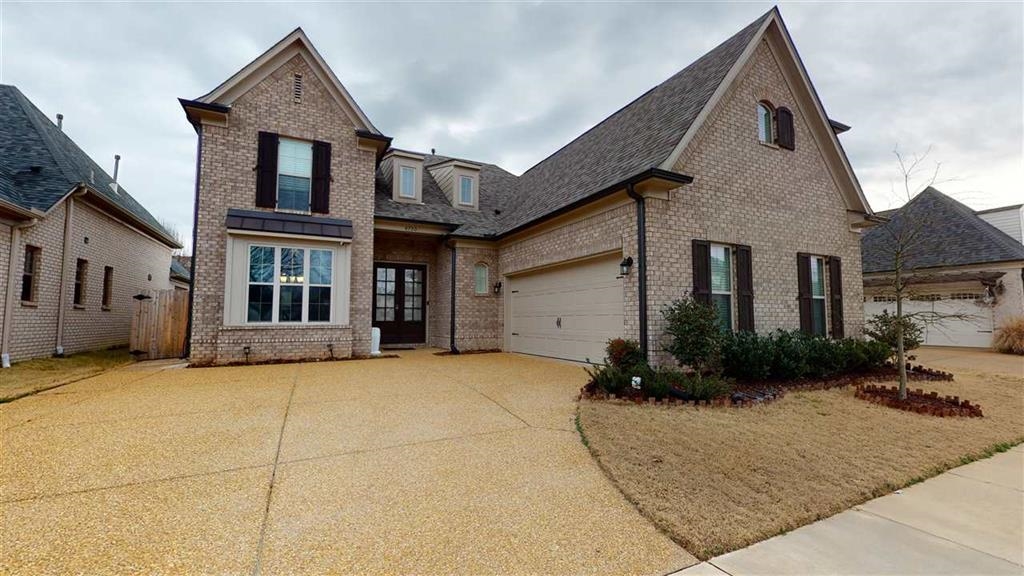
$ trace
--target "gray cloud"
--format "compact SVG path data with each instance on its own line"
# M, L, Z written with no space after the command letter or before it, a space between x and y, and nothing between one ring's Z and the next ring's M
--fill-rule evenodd
M64 113L68 133L104 166L112 165L113 153L123 154L121 182L154 213L188 234L191 223L195 137L175 99L207 92L300 24L373 121L400 146L489 161L519 173L678 70L770 8L770 4L191 4L37 4L4 2L0 7L0 82L18 85L46 114ZM896 176L893 147L919 153L932 146L931 159L943 162L944 190L978 208L1024 201L1024 176L1021 163L1024 69L1024 7L1018 4L818 4L782 5L783 16L830 115L854 126L841 139L874 208L886 208L896 201L888 191Z

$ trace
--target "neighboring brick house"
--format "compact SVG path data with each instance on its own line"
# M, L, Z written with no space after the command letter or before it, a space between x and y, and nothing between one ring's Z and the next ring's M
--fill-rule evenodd
M133 296L145 289L168 289L172 250L182 246L139 204L14 86L0 85L0 294L0 345L5 366L11 361L128 344Z
M1020 205L976 212L931 186L898 209L878 213L891 220L867 232L862 239L865 315L870 318L886 310L895 314L895 287L896 254L902 246L903 280L908 286L905 293L904 312L917 315L923 326L924 344L939 346L990 347L994 330L1011 318L1024 316L1024 245L1020 239L1022 214Z
M875 220L836 136L848 127L828 119L775 8L725 42L519 176L491 164L396 148L372 125L299 28L207 95L180 103L199 134L191 358L196 364L363 355L370 350L370 326L380 327L385 345L438 347L459 350L499 349L577 360L600 360L609 337L637 338L655 362L668 361L660 348L662 307L688 293L715 306L728 329L767 331L798 328L832 336L859 336L863 324L860 231Z

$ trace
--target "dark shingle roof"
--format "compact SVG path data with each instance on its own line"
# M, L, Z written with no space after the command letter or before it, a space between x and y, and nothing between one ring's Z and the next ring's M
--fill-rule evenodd
M916 239L909 244L905 270L1024 260L1024 246L976 215L974 211L930 186L891 215L888 223L868 230L862 238L863 273L891 271L895 269L893 253L897 245L895 238L901 231L914 232Z
M190 270L181 262L177 258L172 258L169 273L170 278L180 280L185 282L189 282L191 278Z
M454 209L427 170L424 170L423 204L398 203L391 199L391 168L387 159L382 163L377 176L376 215L381 216L454 225L457 235L483 237L503 234L585 199L644 171L659 167L671 154L765 21L772 15L771 10L679 72L633 101L518 177L494 165L482 163L479 212ZM423 165L445 161L446 157L428 156Z
M105 199L137 219L145 226L173 241L173 237L149 212L121 187L115 192L111 185L114 180L14 86L0 84L0 197L24 209L46 211L80 183L88 186Z

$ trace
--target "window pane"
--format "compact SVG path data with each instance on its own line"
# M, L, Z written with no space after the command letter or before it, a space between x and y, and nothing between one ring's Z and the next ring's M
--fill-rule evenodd
M731 278L730 249L725 246L712 245L710 248L711 268L711 288L713 292L731 292Z
M273 289L273 285L250 285L248 291L248 307L247 320L250 322L272 322Z
M407 166L402 166L400 170L400 196L408 198L415 198L415 169Z
M309 301L308 322L330 322L331 287L314 287L309 288Z
M811 306L811 316L813 333L819 335L825 335L826 330L825 309L825 303L824 299L812 299Z
M472 178L464 176L460 176L460 203L465 204L473 204L473 182Z
M824 296L824 286L823 263L822 259L818 258L811 258L810 261L811 285L813 296L822 297Z
M758 112L758 132L760 141L768 143L772 142L772 115L770 109L766 106L760 103L757 108Z
M486 294L488 291L488 267L479 263L475 268L475 292L478 294Z
M264 283L273 283L275 250L273 247L251 246L249 252L249 282Z
M278 168L279 174L310 178L312 174L312 143L282 138L279 142L279 151Z
M279 322L300 322L302 318L302 308L303 286L283 285L280 287L279 308Z
M332 266L333 252L326 250L310 250L310 284L321 285L328 285L332 284Z
M731 331L732 327L731 302L731 296L722 294L712 294L712 304L716 310L720 327L724 330Z
M278 198L277 205L279 209L295 210L300 211L309 211L310 207L310 192L311 180L308 178L280 174L278 184Z
M302 284L304 281L304 249L290 248L281 248L280 280L281 284Z

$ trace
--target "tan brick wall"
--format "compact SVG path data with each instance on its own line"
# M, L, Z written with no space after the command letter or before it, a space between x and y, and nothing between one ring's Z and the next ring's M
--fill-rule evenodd
M755 327L758 332L798 328L796 256L798 252L842 257L845 330L848 336L860 336L863 323L860 235L848 229L845 205L809 130L807 112L799 109L766 43L762 43L681 157L673 169L694 177L693 183L673 192L669 201L648 201L649 292L652 350L663 332L660 309L692 289L691 241L695 238L730 244L745 244L752 247ZM758 143L756 105L761 100L788 107L794 112L796 151L789 151ZM663 352L655 358L668 361Z
M199 364L239 360L240 348L248 341L259 342L271 338L275 347L292 350L291 357L323 357L327 343L334 343L336 350L349 348L354 355L368 354L370 345L370 308L372 292L374 151L358 149L353 123L302 59L297 56L232 103L228 127L204 126L203 133L197 234L192 359ZM354 231L351 255L350 323L348 327L299 327L286 330L270 327L222 329L227 235L224 223L228 208L255 209L257 133L262 130L300 139L328 141L332 144L332 176L329 217L351 219ZM304 93L301 104L292 101L292 74L303 73Z
M51 355L56 346L61 265L64 254L63 243L66 203L73 201L72 233L66 254L67 262L65 292L66 306L63 343L66 354L128 343L134 295L145 289L159 290L169 288L169 272L171 249L78 199L66 201L35 225L24 229L18 246L14 248L13 273L16 277L12 318L13 330L10 341L12 361ZM41 247L41 267L35 307L20 303L21 282L26 244ZM89 261L87 276L85 305L81 309L73 305L75 264L78 257ZM114 277L111 310L101 310L104 269L107 265L114 268ZM6 274L7 264L3 260L0 265ZM6 243L10 241L9 227L6 232ZM4 259L9 251L4 249Z
M493 284L501 280L497 248L473 245L457 245L456 295L456 346L461 351L501 349L503 345L503 297L493 293ZM488 290L486 294L476 294L475 279L475 267L479 262L489 266Z

